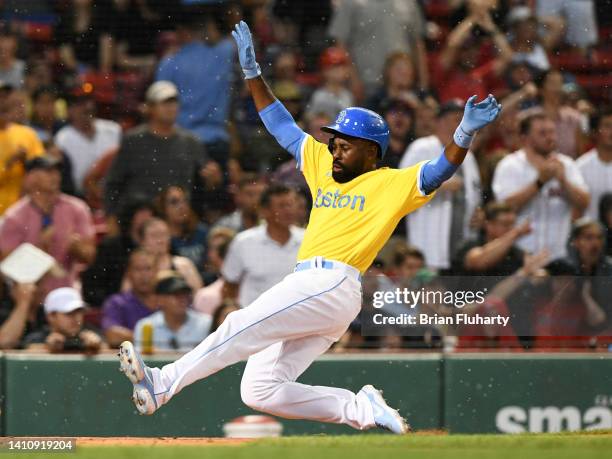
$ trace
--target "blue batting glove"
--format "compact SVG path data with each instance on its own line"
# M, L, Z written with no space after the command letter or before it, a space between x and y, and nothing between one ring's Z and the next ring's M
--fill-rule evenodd
M489 94L489 96L481 102L475 103L477 95L470 97L466 103L462 120L454 135L454 140L457 145L463 148L469 148L474 135L477 131L495 120L499 114L502 108L493 95Z
M246 79L252 79L261 75L261 70L259 64L257 63L251 34L248 26L245 21L240 21L240 23L236 24L235 29L232 33L238 48L239 61Z

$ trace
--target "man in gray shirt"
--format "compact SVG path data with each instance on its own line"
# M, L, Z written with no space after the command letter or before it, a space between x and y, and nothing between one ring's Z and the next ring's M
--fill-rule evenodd
M105 204L107 212L111 215L115 215L127 197L137 195L152 199L168 186L178 185L191 192L205 180L207 186L213 186L222 182L221 170L209 161L203 144L192 134L176 126L178 111L178 91L173 83L166 81L159 81L151 85L146 94L148 122L132 130L125 135L108 174L105 189Z
M416 0L342 0L337 3L329 29L329 35L335 39L338 45L347 49L354 61L357 71L365 86L366 95L371 95L383 81L383 69L387 56L395 51L402 51L414 56L414 62L420 87L426 88L428 84L424 39L425 31L425 18Z

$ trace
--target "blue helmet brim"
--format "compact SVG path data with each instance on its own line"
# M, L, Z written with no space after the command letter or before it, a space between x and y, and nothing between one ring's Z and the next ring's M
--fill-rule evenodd
M337 124L328 126L324 126L320 128L321 131L332 134L339 134L346 137L364 140L371 142L377 145L378 149L378 156L382 158L382 149L380 143L372 139L367 138L354 135L354 133L348 134L342 131L340 126ZM328 146L329 151L332 152L331 146L331 142Z

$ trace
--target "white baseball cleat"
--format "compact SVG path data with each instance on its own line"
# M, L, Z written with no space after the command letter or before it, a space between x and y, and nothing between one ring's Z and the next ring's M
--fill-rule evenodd
M124 341L119 348L120 369L128 378L133 385L133 391L132 400L139 413L143 415L148 415L152 414L157 410L158 406L155 395L151 371L145 364L131 342Z
M404 418L398 413L398 411L388 406L382 395L382 391L375 388L371 385L366 385L361 390L368 398L372 406L374 414L374 419L377 426L396 434L407 434L411 429Z

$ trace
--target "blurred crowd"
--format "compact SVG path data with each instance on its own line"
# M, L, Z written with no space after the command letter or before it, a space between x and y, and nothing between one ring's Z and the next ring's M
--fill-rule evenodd
M196 346L235 309L244 307L293 270L313 199L293 160L263 128L240 73L230 29L242 18L250 24L263 72L272 89L307 133L326 144L330 138L319 129L334 120L341 109L358 104L384 115L391 132L390 149L379 167L403 168L438 156L460 122L467 97L494 94L504 107L500 119L477 135L462 167L427 206L406 217L364 278L364 308L370 308L373 292L399 287L445 289L445 278L476 275L488 287L487 314L528 308L527 321L509 337L492 330L473 330L474 336L445 340L444 329L428 329L416 337L363 337L359 317L335 349L431 347L596 347L612 343L612 285L606 281L612 271L612 108L612 3L607 0L219 0L5 0L0 3L0 258L34 271L40 259L10 259L25 242L54 257L54 266L34 281L21 281L5 273L0 278L0 349L97 352L131 339L143 350L183 352ZM546 296L532 286L546 284Z

